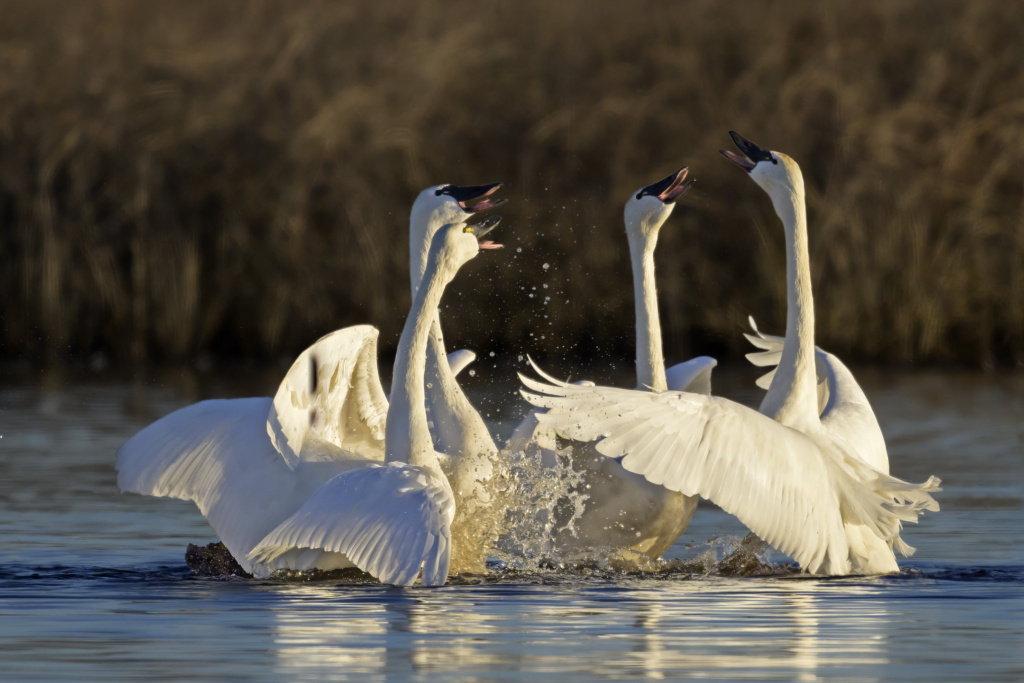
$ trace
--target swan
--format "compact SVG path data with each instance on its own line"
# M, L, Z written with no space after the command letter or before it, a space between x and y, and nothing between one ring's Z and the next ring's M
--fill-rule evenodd
M453 572L482 572L486 566L487 553L480 550L491 545L497 539L500 516L494 509L497 503L494 488L499 484L495 466L499 452L485 423L464 393L456 380L458 369L452 362L456 354L471 354L467 350L447 355L437 310L431 323L426 363L426 402L434 445L437 451L444 454L442 466L461 498L456 513L455 532L462 537L454 545L452 565ZM414 296L426 271L428 250L435 232L446 224L465 221L469 215L500 206L507 200L492 196L503 184L492 183L478 186L437 185L423 190L415 200L410 215L410 278ZM462 355L459 360L465 361L468 356Z
M831 575L891 573L899 570L893 550L908 554L913 550L900 539L901 523L915 521L924 510L939 510L931 493L939 490L940 481L932 476L923 484L911 484L880 471L861 459L849 445L853 432L840 437L825 428L819 415L814 360L813 330L814 324L803 178L798 164L783 153L765 150L733 132L729 133L744 156L722 151L726 157L746 172L768 194L785 228L787 255L787 331L775 376L758 412L720 397L673 391L642 392L602 387L580 387L555 380L535 367L547 383L521 376L527 401L548 411L539 417L564 437L582 441L598 440L597 449L605 457L620 458L623 467L669 489L705 497L737 517L764 540L793 557L806 573Z
M562 507L562 513L570 509L576 518L569 523L564 519L557 520L553 546L560 555L574 557L591 555L600 548L617 562L630 564L659 558L685 530L696 508L697 498L665 489L622 467L619 462L599 456L588 443L572 451L572 463L581 471L582 479L573 489L587 496L580 507ZM710 374L717 361L708 357L698 357L665 370L656 288L654 252L661 227L672 213L678 199L693 183L687 179L688 167L683 167L662 180L639 189L630 195L624 206L624 220L632 264L636 326L636 391L686 390L699 393L710 393ZM539 410L526 416L513 433L505 449L515 452L535 447L542 451L542 462L554 465L556 453L555 435L538 416Z
M389 408L376 372L376 329L365 325L337 330L299 357L274 399L262 398L203 401L165 416L133 436L118 450L116 466L120 490L194 501L243 570L263 578L276 569L332 569L356 566L390 584L410 585L423 566L423 585L441 585L446 580L452 548L452 524L459 497L440 470L427 428L423 379L428 332L442 292L460 266L482 250L501 246L478 240L498 222L495 218L473 227L457 222L434 236L424 285L419 289L404 330L395 367L395 388ZM301 433L288 430L295 412L301 412L310 427Z

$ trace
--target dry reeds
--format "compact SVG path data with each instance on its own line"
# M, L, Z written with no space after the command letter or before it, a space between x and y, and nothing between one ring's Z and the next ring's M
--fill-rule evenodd
M383 3L177 1L172 3L11 0L0 17L0 279L5 294L0 356L55 360L102 351L122 360L181 360L207 350L223 356L289 355L337 326L370 322L393 344L407 308L407 212L415 193L431 183L506 181L506 253L478 259L454 284L445 330L459 344L579 355L632 353L631 283L620 210L627 193L686 163L700 182L663 231L657 258L667 353L672 361L696 352L740 350L739 330L752 312L767 330L781 329L784 318L782 232L762 192L715 154L731 128L799 160L807 180L819 344L848 358L1024 363L1024 10L1004 0L743 3L493 2L399 0Z

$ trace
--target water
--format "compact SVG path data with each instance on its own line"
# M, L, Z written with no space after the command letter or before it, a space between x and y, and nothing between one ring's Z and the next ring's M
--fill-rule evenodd
M205 397L271 394L275 375L224 377L172 375L134 384L66 377L8 378L0 394L0 676L8 680L343 680L509 680L665 678L704 676L744 679L1023 680L1024 658L1024 376L860 372L859 377L872 399L888 441L894 474L918 482L931 473L943 478L942 513L927 515L903 537L919 550L897 577L832 579L541 573L492 577L478 585L451 585L438 589L193 578L183 561L185 545L216 540L203 519L190 503L117 493L112 465L118 444L157 416ZM743 536L743 525L711 506L701 506L689 531L667 556L688 557L703 550L689 547L721 534ZM474 395L501 431L513 416L506 393L478 392ZM748 378L723 375L715 391L752 401Z

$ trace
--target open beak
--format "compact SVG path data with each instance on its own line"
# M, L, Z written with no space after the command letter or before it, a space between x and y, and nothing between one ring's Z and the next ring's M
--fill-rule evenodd
M507 199L493 199L489 197L502 186L502 182L476 186L461 186L449 185L442 192L451 196L459 203L460 207L468 213L475 213L493 208L505 203Z
M501 216L492 216L473 225L473 230L478 240L480 250L492 250L504 248L502 244L495 243L489 240L483 240L482 238L494 229L501 221Z
M655 196L663 202L667 204L673 203L687 191L693 184L695 180L687 180L688 171L688 167L684 166L674 173L660 181L644 188L640 192L638 196L650 195Z
M728 131L737 147L744 156L741 156L727 150L720 150L720 153L733 163L748 172L752 171L760 161L772 161L771 152L746 139L734 131Z

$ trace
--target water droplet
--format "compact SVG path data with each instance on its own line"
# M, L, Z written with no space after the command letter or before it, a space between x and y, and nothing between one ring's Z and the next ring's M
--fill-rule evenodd
M524 356L519 354L517 360L520 362L524 360Z
M516 251L517 253L521 253L522 252L522 248L521 247L517 247Z
M493 351L492 350L489 354L490 357L494 357L495 356L495 352Z
M542 267L545 271L549 269L550 268L550 264L546 262L542 264Z
M475 370L471 369L468 372L470 377L475 376L476 373Z

